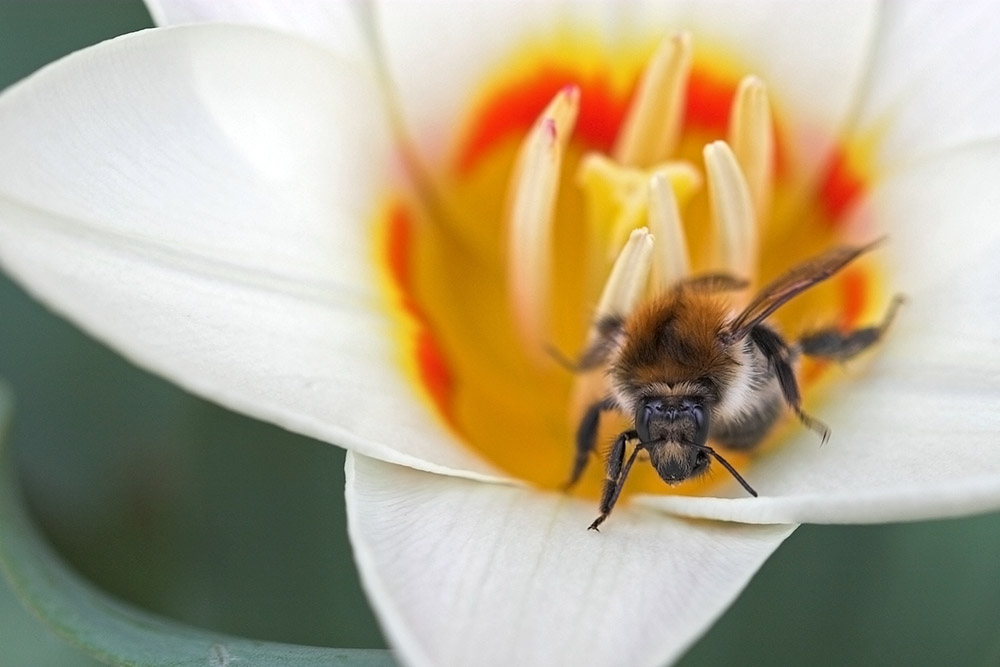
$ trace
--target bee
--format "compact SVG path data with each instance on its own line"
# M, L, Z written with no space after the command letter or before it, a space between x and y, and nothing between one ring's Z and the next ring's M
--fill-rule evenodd
M803 425L816 432L825 443L830 433L828 426L804 412L794 368L799 355L842 362L856 356L882 338L903 299L896 295L880 323L844 333L833 326L807 333L791 344L765 320L788 300L837 273L850 262L875 247L881 240L861 246L840 246L799 264L764 287L739 314L732 314L722 295L746 287L748 282L726 274L703 275L683 281L627 316L608 315L597 322L596 337L574 366L577 371L606 367L610 393L585 411L576 434L576 454L567 488L579 481L595 445L601 415L611 410L631 419L634 427L620 434L610 450L599 515L588 528L597 530L613 509L638 453L643 450L661 478L670 486L705 474L714 458L754 497L758 495L737 470L707 444L708 440L730 450L751 451L761 443L787 406ZM629 444L633 448L627 460L624 455Z

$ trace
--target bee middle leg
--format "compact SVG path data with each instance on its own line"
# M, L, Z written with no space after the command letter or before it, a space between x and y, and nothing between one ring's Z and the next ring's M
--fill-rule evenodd
M606 520L616 503L628 474L642 445L637 443L623 467L625 446L629 442L639 441L637 431L631 430L622 433L616 440L609 455L607 463L607 474L600 504L600 516L593 521L588 530L599 530L599 526Z
M797 347L803 354L811 357L840 362L845 362L862 352L880 340L894 319L897 312L904 299L901 295L896 295L891 302L881 322L876 325L860 328L844 333L833 327L821 329L802 336L797 343Z
M563 486L563 490L569 490L579 481L587 465L589 458L595 447L601 413L613 409L614 405L609 399L604 399L589 406L585 412L578 427L576 435L576 452L569 479Z
M830 429L822 422L806 413L801 407L801 395L792 364L794 356L793 352L783 338L775 331L766 325L759 324L750 329L750 337L767 359L776 377L785 400L796 416L806 427L820 435L824 444L829 439Z

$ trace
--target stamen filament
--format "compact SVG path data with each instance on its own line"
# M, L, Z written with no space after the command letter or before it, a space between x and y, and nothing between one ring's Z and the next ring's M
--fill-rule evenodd
M541 353L547 342L553 223L563 156L579 110L579 88L568 85L558 93L542 113L522 143L508 188L507 226L508 232L508 280L514 319L521 337L528 349Z
M724 141L716 141L704 146L704 157L712 215L719 233L718 248L723 270L732 273L737 277L751 279L756 275L758 254L758 233L753 205L746 180L730 147Z
M667 38L662 42L644 70L638 89L628 111L612 153L615 160L622 164L634 166L649 166L664 159L673 153L679 137L692 58L692 42L690 34L682 33Z
M655 260L652 268L654 285L658 291L665 290L690 275L690 267L687 244L675 194L669 177L665 171L656 171L649 180L649 227L652 231L654 242Z
M737 91L731 111L729 127L729 142L745 175L758 220L763 223L769 218L774 176L774 133L767 92L764 83L756 77L748 76L742 80Z

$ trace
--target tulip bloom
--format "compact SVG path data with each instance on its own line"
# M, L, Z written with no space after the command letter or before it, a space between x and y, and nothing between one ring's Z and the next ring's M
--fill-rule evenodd
M165 1L149 3L160 27L79 51L0 95L0 263L34 295L141 365L226 406L347 448L350 532L364 583L389 638L411 664L661 664L677 657L720 615L770 553L802 522L855 523L953 516L1000 508L995 298L1000 159L1000 86L966 65L997 59L1000 12L986 4L945 13L934 2L864 3L610 3L346 4L317 1L286 5ZM684 276L721 268L760 284L832 243L890 237L871 258L775 315L789 334L826 322L858 327L875 321L897 289L909 300L878 350L845 369L803 365L808 408L834 429L827 446L791 420L759 456L733 459L761 495L752 499L723 474L675 495L640 461L603 533L589 532L603 471L596 461L572 496L559 491L573 456L572 434L583 403L600 395L603 377L568 374L545 351L550 345L572 354L584 348L595 313L622 311Z

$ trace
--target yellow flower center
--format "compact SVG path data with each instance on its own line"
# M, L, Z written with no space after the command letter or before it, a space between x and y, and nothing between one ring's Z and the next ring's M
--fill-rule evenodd
M467 119L448 158L432 167L433 201L392 193L379 218L375 260L385 268L387 301L398 326L399 360L428 404L468 446L511 475L554 489L567 480L575 452L574 434L585 405L602 397L602 373L574 374L558 362L552 349L574 359L585 347L597 314L611 302L621 309L684 276L722 269L749 279L758 287L800 261L843 241L846 215L872 180L865 142L840 140L821 173L808 178L791 170L779 89L772 92L721 54L697 51L683 34L627 54L606 52L584 39L522 48L470 99ZM833 324L848 327L876 318L882 281L872 260L865 257L830 280L803 294L775 313L771 320L791 340L806 329ZM647 227L656 243L629 258L629 266L650 265L650 278L642 271L608 286L614 264L634 229ZM826 375L827 365L804 360L798 372L808 407ZM634 467L626 492L668 492L650 465ZM604 464L593 460L574 493L597 497L604 475ZM600 428L600 453L628 423L612 417ZM747 456L726 452L726 457L752 481ZM695 492L706 482L693 480L672 490L683 493ZM788 423L770 439L777 439L795 423ZM800 129L809 119L795 119Z

